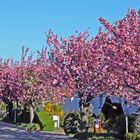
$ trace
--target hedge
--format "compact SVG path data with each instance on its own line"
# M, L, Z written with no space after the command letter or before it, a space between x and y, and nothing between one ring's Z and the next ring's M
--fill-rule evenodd
M140 134L134 133L127 133L129 134L125 134L125 140L140 140Z
M36 113L40 126L41 126L41 130L46 131L53 131L54 129L54 124L53 120L52 120L47 112L38 112Z

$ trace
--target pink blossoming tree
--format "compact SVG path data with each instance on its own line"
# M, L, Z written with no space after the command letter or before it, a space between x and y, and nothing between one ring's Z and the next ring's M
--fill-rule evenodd
M140 105L140 11L130 10L128 10L128 12L126 16L121 20L116 21L116 22L112 25L102 18L100 18L101 23L104 25L106 30L101 33L101 37L100 42L104 51L105 57L106 55L106 60L108 67L107 77L106 82L108 85L108 87L110 94L115 94L115 95L124 97L128 102L131 102L135 104Z
M102 47L100 47L100 32L94 39L93 37L90 41L88 38L89 34L87 32L81 33L77 36L72 35L67 39L62 38L60 39L50 31L47 35L47 42L50 47L49 49L49 53L50 73L51 74L49 80L51 84L50 86L54 88L55 94L57 96L61 96L61 89L65 89L69 90L69 95L67 96L77 96L80 98L80 102L79 102L82 125L83 130L87 130L88 128L88 118L89 114L88 107L89 109L90 102L94 97L101 94L105 91L107 87L106 83L106 79L105 75L106 71L106 58L103 51Z
M12 62L14 61L10 59L3 61L1 58L0 67L0 93L1 97L0 95L1 100L5 102L8 106L8 110L10 114L11 113L13 105L13 102L15 102L21 99L22 97L21 85L20 80L19 70L19 66L17 62Z

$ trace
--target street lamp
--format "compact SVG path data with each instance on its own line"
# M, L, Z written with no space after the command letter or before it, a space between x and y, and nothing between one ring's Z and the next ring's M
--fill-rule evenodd
M116 106L112 106L112 108L116 110L118 108Z
M107 102L104 102L104 104L108 104L109 105L115 110L117 109L117 106L115 106ZM99 108L102 108L102 106L99 106Z

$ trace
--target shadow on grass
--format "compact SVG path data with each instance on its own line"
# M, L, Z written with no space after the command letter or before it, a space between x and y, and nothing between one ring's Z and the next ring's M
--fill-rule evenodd
M82 132L77 134L72 138L74 138L82 140L89 140L87 139L91 138L91 140L99 140L97 139L102 140L117 140L118 138L116 134L112 133L104 133L98 134L100 133L85 132Z

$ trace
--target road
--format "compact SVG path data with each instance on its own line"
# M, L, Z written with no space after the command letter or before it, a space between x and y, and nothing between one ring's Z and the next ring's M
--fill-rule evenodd
M43 133L39 132L35 132L27 131L13 125L1 122L0 123L0 140L74 140L76 139L72 139L64 135L54 134Z

